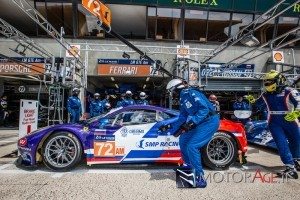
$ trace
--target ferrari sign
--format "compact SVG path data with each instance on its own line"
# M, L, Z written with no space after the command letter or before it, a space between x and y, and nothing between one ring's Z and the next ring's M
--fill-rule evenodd
M273 51L272 55L273 59L273 62L276 63L284 63L284 55L283 51Z
M89 12L95 16L107 26L110 27L111 25L111 11L106 5L102 3L98 0L82 0L82 4L84 8L88 10Z

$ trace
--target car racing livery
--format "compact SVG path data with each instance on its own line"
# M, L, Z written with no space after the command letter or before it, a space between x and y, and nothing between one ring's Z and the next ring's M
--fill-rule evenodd
M66 124L54 125L37 130L18 140L18 149L20 153L18 160L19 164L34 166L42 162L48 167L54 170L68 170L75 166L84 156L88 165L99 164L124 163L172 163L181 164L182 160L179 145L179 139L173 136L173 132L167 131L163 132L158 129L162 126L171 123L178 119L179 112L159 107L144 105L135 105L122 108L113 109L108 113L81 123L75 124ZM244 129L242 124L233 122L228 120L221 120L219 129L215 134L211 141L201 150L205 152L202 157L205 165L214 169L223 169L227 167L237 160L238 155L244 155L247 150L247 142Z

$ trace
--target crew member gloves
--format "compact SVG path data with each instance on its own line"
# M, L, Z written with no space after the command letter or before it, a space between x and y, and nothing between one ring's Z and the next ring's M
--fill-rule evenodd
M295 121L299 116L300 118L300 111L294 111L289 113L285 116L285 120L289 122Z
M255 103L255 98L251 95L246 95L244 96L246 100L247 99L251 104Z

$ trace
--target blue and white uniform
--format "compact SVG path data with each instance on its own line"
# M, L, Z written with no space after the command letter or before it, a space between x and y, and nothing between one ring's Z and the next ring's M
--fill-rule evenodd
M79 122L80 117L82 114L82 108L80 99L76 96L72 95L74 96L69 97L67 103L67 109L70 115L70 123L75 123Z
M131 98L125 98L125 99L121 101L120 106L120 107L124 107L132 105L135 105L135 101Z
M144 99L140 99L136 101L136 104L139 105L149 105L149 104L148 100Z
M103 113L103 105L101 100L97 99L93 100L92 100L90 104L90 117L94 117L98 116Z
M196 89L191 88L187 88L182 90L180 94L180 112L179 119L171 125L173 128L178 129L182 124L187 123L191 123L195 124L195 128L192 129L187 132L182 134L179 139L179 143L182 154L183 159L185 163L191 165L195 170L196 176L203 175L203 171L201 161L201 155L199 149L208 143L211 139L214 133L218 130L219 126L219 115L215 114L214 108L209 101L202 92Z
M249 110L250 108L249 104L244 101L238 102L240 101L236 101L233 105L233 109L236 110Z
M280 91L282 92L272 92L274 93L267 92L262 94L259 99L257 99L255 104L259 107L264 103L266 104L268 112L268 116L269 128L273 138L278 148L281 159L284 164L288 166L290 165L294 165L293 159L300 159L300 133L298 124L298 120L290 122L286 121L284 118L288 113L294 110L300 110L300 93L296 90L292 88L286 87Z

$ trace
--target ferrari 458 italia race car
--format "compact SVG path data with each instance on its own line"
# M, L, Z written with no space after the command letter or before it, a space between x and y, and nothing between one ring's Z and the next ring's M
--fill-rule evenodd
M33 166L43 162L47 167L53 170L68 170L75 166L82 158L86 159L87 165L99 164L126 163L171 163L178 164L182 163L178 137L174 137L172 131L160 131L159 128L178 119L179 112L159 107L135 105L122 108L113 109L108 113L88 120L82 123L76 124L68 124L54 125L39 129L18 140L18 148L20 155L16 163ZM215 133L212 139L207 146L202 149L202 158L206 166L213 169L224 169L236 161L238 157L244 155L247 150L247 142L245 132L242 124L233 122L228 120L222 120L218 132Z

